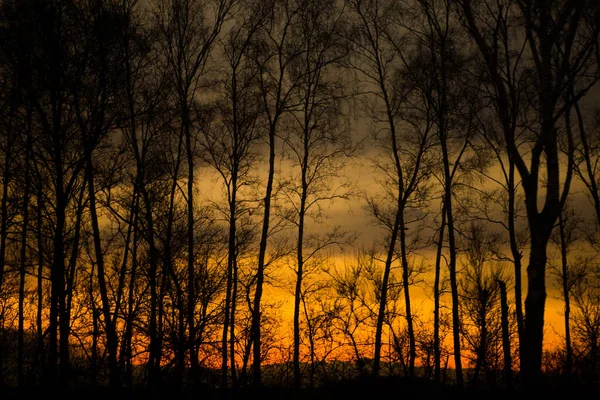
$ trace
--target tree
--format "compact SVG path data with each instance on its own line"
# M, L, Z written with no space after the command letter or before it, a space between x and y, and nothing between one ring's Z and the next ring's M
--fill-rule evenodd
M364 354L369 347L370 337L373 333L369 322L377 315L376 309L379 303L377 297L381 290L381 278L377 283L379 287L370 285L366 275L371 271L371 277L381 275L373 272L376 268L376 261L374 253L368 250L363 250L357 254L355 258L344 264L342 272L334 269L327 271L331 278L331 287L334 295L333 300L325 304L327 314L332 320L333 329L336 334L339 345L344 351L343 355L352 359L355 365L355 370L359 376L366 376L369 372L367 368L369 358Z
M18 294L17 381L20 387L24 384L25 342L24 324L25 281L28 264L28 233L31 228L29 224L30 198L32 183L32 151L34 135L31 99L34 91L34 85L31 78L31 57L27 50L32 48L32 38L28 25L31 21L24 8L3 5L2 20L2 33L6 39L2 41L1 74L4 89L1 95L0 105L1 125L4 132L2 144L3 167L2 172L2 199L0 203L0 269L0 292L2 292L6 274L7 258L11 225L15 224L18 214L21 220L19 244L18 269L19 273ZM0 370L4 368L4 354L0 354ZM20 200L19 211L15 212L11 204L16 205ZM23 195L17 196L21 190Z
M116 87L120 85L117 46L118 32L112 29L119 21L120 16L108 7L101 6L90 10L85 19L85 30L88 35L77 58L77 67L82 73L80 79L75 79L70 85L73 106L80 131L85 163L84 169L94 245L102 312L105 328L108 356L110 386L116 388L120 386L120 373L117 362L118 338L111 307L107 286L107 275L103 253L96 197L97 185L95 174L94 156L97 150L103 146L114 124L116 102L110 98L116 98Z
M466 349L472 353L473 374L472 379L475 383L480 382L482 372L488 384L493 384L494 380L493 374L500 362L502 350L502 316L501 291L498 282L507 282L507 277L501 266L489 264L493 261L501 237L493 232L481 222L477 223L473 222L461 233L465 236L464 264L461 275L460 283L461 289L461 310L464 317L461 326L462 335L466 343Z
M568 382L571 378L573 363L573 352L571 334L571 294L575 288L585 276L578 264L583 264L576 261L574 268L569 261L569 255L579 239L581 221L574 209L568 207L568 202L558 218L558 230L554 231L550 239L554 245L558 247L560 254L560 261L559 265L555 265L551 260L549 263L550 269L556 276L559 282L561 292L561 296L564 301L565 352L565 363L564 367L565 377Z
M455 218L453 203L455 188L458 178L457 174L463 171L468 172L481 161L477 154L468 154L475 131L473 120L480 107L476 92L472 91L462 71L469 65L469 55L463 48L464 40L458 31L456 18L451 1L420 1L410 15L414 17L417 43L426 51L422 63L432 77L428 80L427 99L432 110L435 122L436 136L441 153L442 163L439 180L442 186L443 220L447 226L449 260L448 261L452 306L452 315L454 358L457 386L462 387L463 381L460 336L459 292L457 274L457 252ZM443 231L441 231L439 245L443 242Z
M416 344L409 290L410 272L408 256L410 251L406 232L411 221L409 210L413 207L418 208L425 198L425 181L428 175L424 160L425 154L430 145L432 124L430 109L427 104L422 108L421 88L413 91L420 83L418 62L412 59L411 49L406 45L406 36L402 36L401 31L404 23L393 3L375 3L352 2L358 20L355 34L351 39L356 58L351 65L366 77L368 87L373 86L373 91L366 92L376 96L378 104L371 105L374 120L385 124L385 130L390 136L383 139L383 148L391 160L384 162L378 161L377 166L385 175L384 185L388 198L371 197L368 201L373 216L389 233L386 244L386 255L376 328L373 373L379 374L382 342L382 330L386 312L387 294L392 266L396 256L396 247L400 244L400 258L409 344L409 374L414 375ZM378 134L375 139L381 140Z
M155 236L155 225L152 207L153 201L150 191L152 181L159 177L159 165L152 165L159 150L154 142L155 134L155 119L160 116L162 85L155 75L150 74L150 60L155 54L154 39L135 20L135 3L123 3L123 14L130 23L125 25L121 32L120 43L123 54L121 67L124 81L122 98L123 104L121 117L123 122L121 127L125 144L133 162L128 176L133 188L133 194L130 198L129 220L137 223L134 230L147 245L147 262L149 266L147 274L150 296L150 313L148 321L149 342L148 347L148 360L147 364L149 376L148 384L158 386L159 378L161 350L158 342L157 313L158 304L157 281L159 258ZM135 287L134 280L137 272L137 250L142 248L134 236L132 262L133 262L130 289L130 297ZM130 351L133 319L133 313L129 313L125 338L128 342L126 348Z
M259 70L259 79L260 93L268 128L268 145L269 151L268 170L263 209L264 210L257 265L252 325L253 346L253 375L255 385L261 386L261 307L268 240L271 235L270 223L275 169L275 156L276 138L279 131L281 118L291 107L292 96L303 77L301 73L294 75L290 70L292 62L304 53L304 44L299 37L295 37L292 33L292 27L298 18L302 5L293 0L276 0L266 6L272 10L269 20L259 31L253 50L254 58Z
M597 379L598 366L600 354L600 310L598 272L597 264L592 261L583 259L572 268L578 278L576 282L572 287L572 296L574 308L572 315L573 321L572 335L574 347L579 355L577 365L581 375L586 381L591 382Z
M74 60L80 50L74 38L82 28L74 19L71 12L76 6L70 2L58 3L31 4L31 16L39 33L34 47L37 60L32 66L34 73L43 78L39 84L39 94L32 99L36 122L41 128L40 140L36 144L36 150L44 168L53 179L48 189L53 194L48 196L54 210L52 228L53 246L51 268L51 291L49 329L49 344L46 374L47 382L64 383L68 376L70 324L68 304L72 280L67 275L68 271L65 264L66 253L68 248L65 236L69 231L67 212L72 201L81 191L84 186L80 179L84 163L80 153L78 133L73 127L72 114L67 112L70 108L69 82L79 78ZM80 220L76 219L75 224L72 253L72 259L76 259L78 252L78 236ZM67 34L68 28L74 36Z
M263 105L258 86L258 69L250 53L254 37L267 19L267 10L261 3L241 2L232 11L233 18L239 25L231 29L222 41L223 51L227 65L225 76L220 83L223 91L216 103L215 118L216 122L203 130L204 159L215 169L223 181L228 209L222 211L228 224L227 276L222 343L222 372L223 386L227 381L228 348L227 335L231 330L231 341L230 346L232 379L235 375L235 351L234 347L235 329L235 304L237 295L238 263L242 247L249 245L244 238L244 229L240 229L240 225L254 209L251 201L243 197L248 195L244 189L253 186L256 180L252 167L258 162L257 145L261 136Z
M531 246L527 271L528 290L525 305L524 338L521 357L521 368L525 385L536 385L541 372L544 316L546 294L545 281L547 246L552 230L568 194L573 172L573 139L569 119L571 107L589 90L591 80L587 76L587 71L593 61L591 57L597 41L597 24L584 15L597 15L598 10L596 5L571 1L562 1L557 3L525 1L491 5L484 11L474 10L471 2L464 0L461 5L467 28L485 65L487 78L492 89L494 106L503 131L507 151L521 177L525 200ZM518 137L515 133L515 116L519 111L512 86L515 72L536 85L531 98L535 113L529 126L537 133L526 146L518 146ZM525 40L521 43L528 49L514 53L512 47L506 47L507 41L497 41L497 30L506 26L505 20L514 15L521 21L517 31ZM565 116L565 131L568 138L567 168L562 188L559 167L559 120ZM539 187L542 177L547 181L542 210L538 211ZM523 147L533 152L525 159ZM484 27L476 15L482 20L491 22Z
M214 2L213 9L207 10L204 3L193 0L180 0L159 5L158 22L163 40L163 56L167 65L165 73L169 77L174 93L174 101L178 111L180 131L184 146L188 170L186 199L187 205L187 282L188 290L187 297L188 342L180 336L181 348L178 352L177 363L180 378L183 372L186 347L190 352L190 361L193 369L197 368L197 356L193 354L194 316L194 276L195 272L194 241L194 171L195 167L194 156L195 143L194 126L191 116L194 103L198 101L198 87L213 45L234 2L230 0L218 0ZM182 319L180 335L185 333ZM180 307L183 307L183 294L181 293ZM214 20L209 22L209 17L212 13ZM180 313L185 312L181 308Z
M344 158L352 154L351 139L342 128L340 115L344 94L341 80L335 76L341 72L334 67L348 54L337 31L341 29L343 10L339 9L334 1L316 2L302 0L298 2L298 16L289 33L305 44L301 54L290 63L291 76L298 77L298 82L292 103L296 105L290 112L290 125L287 132L282 135L293 168L299 169L299 176L295 176L284 182L286 195L293 210L291 221L297 228L293 329L293 359L294 387L299 388L301 384L300 357L301 334L300 330L301 304L304 289L303 280L307 277L310 264L324 249L336 244L340 245L346 241L345 233L337 230L327 234L312 234L307 232L305 220L312 217L319 224L323 224L322 203L349 198L349 187L343 183L335 184L334 180L344 165Z

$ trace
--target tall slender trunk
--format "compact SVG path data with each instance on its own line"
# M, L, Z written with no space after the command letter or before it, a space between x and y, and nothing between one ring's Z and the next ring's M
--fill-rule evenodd
M59 342L58 346L59 368L59 382L65 384L70 374L69 371L70 366L69 353L70 319L68 315L70 310L67 306L67 291L65 287L64 242L64 231L66 215L66 200L60 195L61 200L57 200L58 205L56 215L57 221L55 237L54 256L51 278L55 300L57 307L56 319L58 320Z
M225 321L223 329L222 344L222 383L223 387L227 387L227 361L228 357L227 344L227 333L229 328L232 282L234 265L236 261L237 207L237 193L239 160L237 156L239 144L238 129L237 73L235 67L232 72L231 91L232 116L233 122L232 126L233 130L233 159L229 192L229 216L228 251L226 299L225 310Z
M228 362L229 358L228 347L228 336L230 320L230 310L233 275L233 266L235 255L235 225L230 216L229 227L229 236L227 273L226 284L226 294L224 310L223 309L224 319L221 340L221 362L221 387L225 390L228 386ZM232 206L230 205L230 211Z
M94 284L93 286L95 265L93 262L90 273L89 289L90 303L92 311L92 341L90 361L90 366L92 383L92 387L97 387L98 362L98 348L99 326L99 315L94 296Z
M253 346L253 342L250 336L250 340L247 340L246 344L243 351L242 358L242 364L240 370L240 375L238 379L240 387L248 383L248 367ZM250 310L252 305L249 296L249 290L246 294L246 298L248 301L248 306Z
M316 369L316 364L315 343L313 329L306 304L305 298L303 295L301 299L302 301L303 309L307 324L307 333L309 341L310 363L311 367L310 372L309 382L309 386L311 389L314 388L314 384Z
M277 119L270 122L269 135L269 166L265 198L264 199L264 212L263 219L256 277L256 289L254 301L254 308L252 318L252 329L254 341L253 364L254 383L257 387L261 385L261 329L260 325L261 321L261 302L263 290L265 261L270 219L271 204L275 167L275 135ZM276 98L280 98L280 92Z
M191 371L191 376L194 378L198 367L198 357L195 351L195 276L194 229L194 161L189 118L186 106L184 122L185 130L185 141L188 169L187 196L187 214L188 219L187 234L188 260L187 258L187 277L188 281L187 286L187 309L188 331L188 343Z
M155 243L154 226L151 201L146 187L145 176L144 155L140 154L140 150L138 146L136 113L133 86L129 37L127 35L124 39L125 78L127 97L127 103L131 141L136 164L137 172L135 184L137 193L140 193L144 204L144 213L147 231L145 236L149 249L149 267L148 277L150 289L150 310L149 333L150 341L149 345L148 368L149 376L148 383L151 387L158 385L160 381L160 367L157 362L160 358L160 346L157 333L157 315L156 311L158 303L157 298L157 285L156 285L158 265L158 256Z
M4 279L6 259L6 250L8 230L8 207L9 187L11 180L11 166L13 142L15 134L12 127L14 110L14 105L11 104L9 118L7 137L7 147L4 153L4 162L2 180L2 198L0 202L0 282L0 293L1 291ZM0 350L0 384L4 384L4 351Z
M163 253L163 263L164 267L163 280L169 276L176 290L176 296L177 300L176 307L178 311L177 338L175 349L175 382L177 387L181 388L183 381L183 375L185 367L185 351L187 347L185 337L184 312L183 295L180 282L174 270L172 250L173 226L175 215L175 197L178 185L178 179L181 162L182 147L184 140L182 131L179 137L172 183L170 188L169 205L167 216L167 223ZM162 301L159 307L159 311L162 310ZM160 287L166 286L166 282ZM163 288L160 293L163 293ZM158 331L162 332L162 329Z
M510 390L512 387L512 361L510 341L509 311L506 286L505 282L498 280L498 282L500 288L501 302L501 316L502 338L504 361L504 376L505 388Z
M102 311L106 335L108 356L109 376L109 384L111 388L118 388L120 385L120 372L117 360L118 340L116 329L113 323L113 319L111 315L111 309L106 282L106 274L97 213L94 178L91 149L88 149L87 154L86 170L87 180L89 206L93 235L94 247L96 259L99 289L100 291Z
M128 221L127 222L127 230L123 247L123 259L119 273L118 284L115 305L115 311L112 322L114 326L117 326L117 319L122 309L122 305L126 280L127 266L129 262L130 254L130 247L134 229L134 214L137 208L137 201L139 197L134 187L132 195ZM120 368L122 368L122 364L120 364Z
M18 359L17 366L18 384L20 388L24 383L24 304L25 290L26 268L27 244L27 233L29 225L29 211L30 179L30 156L32 143L31 126L31 113L29 105L27 111L27 133L25 153L25 170L23 198L23 204L22 213L23 217L21 235L20 261L19 264L19 289L18 312Z
M401 228L400 223L403 218L404 196L404 180L402 166L400 160L399 152L396 133L396 126L392 110L392 106L385 83L385 77L382 62L379 58L379 51L377 45L373 43L373 48L378 55L376 60L378 77L378 83L385 102L387 119L389 126L396 177L398 181L395 217L388 246L381 291L378 314L376 323L375 344L373 363L373 374L378 377L380 369L380 360L382 336L382 332L385 315L389 277L399 232Z
M136 287L137 266L138 232L137 226L138 220L138 216L139 196L134 203L133 213L131 223L134 227L133 235L132 262L129 281L128 290L127 311L125 325L125 331L123 337L121 355L122 360L121 365L123 365L125 369L125 382L128 388L132 388L132 375L133 371L132 354L132 342L134 318L134 294Z
M177 325L178 327L177 355L176 366L176 386L182 388L183 386L183 377L186 367L185 360L185 356L188 345L186 337L186 332L185 330L186 326L185 322L187 314L187 310L185 309L184 298L184 294L180 284L177 284L178 288L177 287L178 317Z
M454 223L452 205L452 179L450 169L445 132L443 132L441 142L444 170L444 205L446 213L448 227L449 263L450 284L451 288L452 306L453 338L456 381L458 387L462 387L463 383L462 364L460 342L460 329L459 298L456 265L456 249Z
M559 230L560 236L561 258L562 274L561 272L563 297L565 302L564 311L565 337L566 352L565 369L565 377L567 381L570 381L572 369L573 352L571 340L570 319L570 298L567 254L568 250L566 241L565 230L565 222L563 216L563 212L559 216Z
M519 249L516 236L515 216L515 196L516 192L515 181L515 166L514 161L509 153L509 173L507 185L508 197L508 229L510 246L514 265L515 287L515 303L517 323L517 330L519 341L519 354L523 354L523 347L525 342L524 337L524 321L522 299L522 255Z
M43 188L41 180L38 183L38 187L36 203L36 221L37 257L38 266L37 273L37 308L36 316L37 338L37 364L39 368L39 372L43 374L45 370L44 347L43 318L43 288L44 250L42 231L42 208Z
M434 297L434 378L436 382L441 382L441 365L440 320L440 292L441 270L441 263L444 238L444 232L446 224L446 208L445 201L442 210L442 218L437 246L435 266Z
M473 375L473 379L476 383L479 379L479 375L482 369L485 369L486 358L487 354L487 339L488 333L486 313L487 315L487 307L488 293L486 289L482 289L479 294L479 306L480 306L478 318L480 322L479 342L477 350L477 357Z
M304 139L303 137L303 158L301 166L301 194L299 212L297 247L297 267L294 306L294 311L293 328L294 332L293 345L293 356L294 386L297 390L301 385L300 356L300 304L302 293L303 268L304 264L303 251L306 205L308 190L307 174L309 153L309 137L308 128L309 124L308 115L308 108L305 103Z
M234 389L238 389L238 384L235 355L235 347L236 341L235 330L236 310L238 293L238 273L237 254L233 261L232 280L232 288L231 299L229 331L229 351L232 386Z
M160 273L157 272L157 279L160 278L160 282L158 286L156 305L157 309L156 316L156 338L154 350L154 372L156 380L152 385L162 385L162 373L161 368L163 353L164 327L165 315L167 311L164 306L164 301L170 281L169 278L171 267L163 263Z
M146 231L145 235L149 249L149 268L148 275L150 290L150 310L149 333L150 338L149 347L149 357L148 361L149 377L148 382L150 386L158 385L160 381L160 360L161 346L159 341L157 321L158 294L157 289L158 257L155 240L154 224L151 201L149 194L145 185L144 166L141 161L141 157L138 156L138 178L136 183L143 199L144 205L144 215L146 222ZM132 122L132 133L134 148L137 149L137 140L135 132L135 128Z
M409 366L408 373L410 377L413 377L415 373L416 347L416 342L413 323L410 294L409 269L407 253L406 236L406 231L404 215L404 202L400 214L399 228L400 230L400 245L402 266L403 282L403 288L405 300L405 309L407 325L407 329L409 338Z
M396 211L396 217L389 241L388 249L384 269L382 283L382 287L380 295L376 325L375 342L373 362L373 375L378 377L380 370L380 364L382 341L382 334L387 303L387 294L389 283L389 279L394 252L395 244L397 240L399 221L399 213Z
M59 366L59 348L58 344L59 316L61 320L60 329L61 339L61 344L68 344L68 329L65 329L62 319L65 314L65 286L64 245L64 235L66 200L63 190L63 177L60 152L56 151L60 154L56 157L55 186L56 190L55 197L55 205L56 203L55 215L56 221L54 229L54 235L53 256L50 279L51 283L51 295L49 329L49 347L47 364L48 370L47 378L49 384L57 384L63 381L65 371L67 364L68 348L60 348L60 369Z
M65 188L63 158L63 119L62 76L63 72L62 51L62 45L59 32L61 27L61 15L59 10L52 6L48 8L49 22L46 28L48 36L47 41L48 49L51 53L48 63L50 87L50 95L51 119L48 123L45 130L52 141L52 158L54 171L55 222L53 236L53 252L50 277L51 285L49 350L47 363L48 371L47 375L48 383L54 385L66 383L68 376L69 351L68 347L69 323L66 319L65 298L65 269L64 238L66 219L66 210L68 203L68 193L65 193ZM58 342L59 338L60 329L60 347Z
M11 180L12 144L14 132L12 132L12 115L9 119L9 124L7 136L8 140L7 148L4 155L4 160L2 180L2 198L0 204L0 273L0 290L2 286L4 278L6 258L6 249L8 225L8 214L9 188Z
M60 327L61 331L60 341L61 351L66 348L68 351L69 341L69 337L62 334L63 330L70 332L71 328L71 320L72 304L74 296L75 277L77 272L77 262L79 258L79 249L81 236L83 212L84 207L87 179L84 179L81 184L81 187L76 198L75 225L74 233L71 241L72 243L71 253L69 259L64 275L66 279L65 283L64 298L64 312L60 317ZM69 357L66 358L67 367L64 370L61 363L61 369L63 369L65 375L65 379L70 376L70 370L71 366Z

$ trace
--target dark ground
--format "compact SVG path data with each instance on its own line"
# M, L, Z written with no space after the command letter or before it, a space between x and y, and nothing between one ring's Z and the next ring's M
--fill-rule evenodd
M501 388L490 388L482 389L470 388L458 389L452 386L436 384L430 381L410 380L399 378L368 378L343 382L315 389L267 388L259 390L244 389L237 392L224 392L213 389L178 390L166 389L124 389L116 391L105 388L88 388L82 387L59 390L55 388L32 387L20 389L10 388L0 388L0 399L67 399L90 400L96 399L111 400L123 399L200 400L249 400L253 399L272 400L370 400L413 399L417 400L436 399L507 399L514 400L523 398L534 399L549 399L598 398L600 387L596 385L574 385L567 387L556 380L549 380L541 387L531 392L518 389L508 390Z

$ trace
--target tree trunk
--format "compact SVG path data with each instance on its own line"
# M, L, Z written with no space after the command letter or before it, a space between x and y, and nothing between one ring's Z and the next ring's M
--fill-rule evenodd
M61 343L68 344L68 323L65 327L62 320L65 313L65 287L64 246L64 235L66 200L63 190L63 178L61 160L60 154L57 158L57 169L55 172L55 185L56 191L55 195L56 207L55 215L56 223L54 230L53 260L52 260L50 280L51 284L50 318L49 323L49 346L47 366L48 370L47 377L47 382L52 385L60 384L66 377L61 373L67 373L63 369L67 366L68 348L61 349L60 353L60 369L59 366L59 348L58 344L59 316L61 320L60 330L62 339Z
M97 386L98 362L98 347L99 327L98 321L99 317L97 308L94 297L94 287L93 283L94 279L94 263L92 263L90 274L89 291L91 312L92 316L92 342L91 349L90 366L92 383L91 383L94 388Z
M145 236L149 249L149 267L148 277L150 289L150 310L149 333L150 338L148 362L149 377L148 382L150 386L158 385L160 381L160 365L156 364L160 357L160 345L158 341L157 328L157 287L156 283L158 266L158 255L156 249L154 231L154 224L150 199L146 186L144 166L144 156L140 152L138 145L135 95L132 78L131 56L129 38L127 35L123 38L124 50L124 61L125 79L127 98L127 110L129 119L130 139L133 152L136 164L136 170L135 192L140 193L144 204L144 211L147 231Z
M509 390L512 389L512 361L510 341L509 311L506 286L505 282L498 280L499 288L500 286L501 304L501 316L502 338L504 361L504 376L505 388Z
M306 303L304 296L303 295L301 299L302 303L304 312L307 324L307 332L309 341L310 363L311 368L310 369L309 386L312 390L314 388L314 384L316 369L316 353L314 336L312 323L311 322Z
M128 388L132 388L132 374L133 370L132 359L132 343L134 316L134 294L136 287L137 261L138 235L137 222L138 224L138 209L139 201L137 201L138 197L134 203L133 213L131 222L134 227L133 236L132 263L128 288L128 296L127 307L128 307L125 324L125 331L123 336L121 353L122 363L125 369L125 381Z
M2 180L2 198L0 202L0 281L0 293L1 291L4 278L6 259L6 251L8 228L8 206L9 186L11 179L11 167L13 140L14 132L12 132L12 118L14 111L14 105L11 104L11 108L9 118L7 135L7 147L4 153L4 162ZM3 374L4 376L4 351L0 351L0 384L4 384Z
M19 264L19 289L18 312L18 346L17 376L18 386L22 387L24 383L24 304L25 290L26 268L27 242L27 234L29 223L29 211L30 179L30 156L32 143L31 124L31 117L30 108L28 105L27 112L27 133L25 153L25 185L23 193L23 204L22 213L23 217L21 235L20 261Z
M110 304L106 282L106 275L97 212L94 179L94 175L91 152L89 148L87 152L86 173L87 177L88 197L93 235L94 247L96 259L98 278L102 309L106 335L106 342L108 354L109 378L109 386L114 389L120 387L120 373L117 360L118 340L116 328L113 324Z
M487 320L486 316L487 312L487 307L488 293L486 289L480 290L479 295L479 320L481 325L480 328L479 342L477 350L477 356L476 363L473 375L473 379L476 383L479 379L479 375L482 369L485 369L485 359L487 355L487 337L488 333L487 328Z
M226 291L225 306L223 311L224 315L224 319L221 340L221 357L222 361L221 368L221 385L222 389L227 389L228 385L228 361L229 357L228 348L228 336L230 320L230 312L233 272L233 266L235 255L235 223L230 217L229 226L228 251L227 280L226 278ZM235 215L235 209L231 210L232 205L230 203L230 216L232 211Z
M396 134L396 127L391 104L385 82L385 75L383 69L382 61L379 57L379 51L376 44L372 42L373 49L378 55L376 61L378 83L385 102L387 119L389 126L395 170L398 181L395 216L388 245L387 254L384 269L381 294L376 326L374 355L373 360L373 374L378 377L380 370L380 364L382 340L382 332L385 315L389 277L392 263L398 238L399 230L405 228L399 224L403 218L404 197L404 181Z
M185 338L184 313L183 295L180 282L174 271L172 249L173 227L173 223L175 216L175 197L178 185L177 179L181 163L182 148L184 139L182 133L180 133L178 143L177 152L169 198L169 206L167 216L167 223L164 243L163 256L163 284L161 284L161 292L164 293L167 275L170 276L176 291L177 303L176 307L178 311L177 338L174 350L175 354L175 369L174 380L178 388L182 387L185 367L185 352L187 347ZM162 309L162 300L161 299L159 308L159 313ZM161 315L158 320L162 320L162 312ZM160 300L164 295L161 294ZM162 332L161 328L158 332Z
M7 232L8 228L8 199L9 195L8 192L11 179L12 141L11 136L13 135L11 126L8 127L9 131L7 134L9 143L4 155L4 161L2 181L2 199L0 203L0 219L1 217L0 226L0 290L2 286L4 278L6 255Z
M79 257L79 250L81 235L83 213L86 187L88 182L84 177L77 199L77 204L75 214L75 225L72 243L71 253L67 267L63 276L66 277L63 306L64 311L60 316L60 323L61 335L60 339L61 353L61 357L63 357L62 352L64 348L68 352L69 340L68 335L61 334L65 330L70 333L71 327L71 317L73 296L73 292L75 281L75 277L77 270L77 264ZM66 361L61 361L61 373L65 375L65 379L69 379L71 366L70 364L69 353L67 353L67 358L62 358ZM66 384L66 380L62 383Z
M373 362L373 375L378 377L380 370L380 364L382 341L382 333L387 303L387 295L388 285L392 262L394 254L395 245L397 240L399 228L400 210L400 204L398 204L398 206L393 227L389 241L387 254L384 268L380 298L376 324L375 343ZM397 202L400 203L400 199Z
M254 301L254 308L252 318L252 329L254 342L253 365L254 385L257 387L261 386L261 325L261 301L263 290L265 261L269 228L271 205L271 201L275 168L275 132L277 120L273 120L269 130L269 167L266 190L264 201L264 212L258 260L256 279L256 289Z
M508 229L511 252L513 257L515 282L515 303L517 323L517 329L519 341L519 354L523 354L524 336L524 323L522 299L522 255L518 247L516 235L515 216L515 195L516 191L515 182L515 166L514 161L509 153L509 175L507 184L508 198Z
M134 188L132 195L128 221L127 222L127 231L124 244L123 245L123 259L119 273L117 293L115 303L115 312L112 321L113 326L117 327L117 320L122 309L122 305L126 280L127 266L129 262L131 241L134 229L134 213L136 213L138 196ZM122 369L122 362L118 368Z
M408 334L409 338L409 364L408 373L410 377L414 377L415 371L416 349L416 342L413 323L410 294L409 290L410 286L409 279L409 269L407 253L406 236L406 229L404 215L404 202L400 211L400 222L399 226L400 232L400 241L402 266L403 280L403 288L405 300L405 308Z
M41 179L38 183L38 189L36 202L37 214L36 218L37 253L38 264L37 275L37 309L36 316L37 338L37 364L42 375L45 373L44 344L43 321L42 317L43 309L43 284L44 250L42 231L42 205L43 191Z
M525 304L525 339L524 348L526 351L522 360L521 370L523 375L524 384L528 387L533 388L537 386L541 377L543 338L544 317L546 293L545 282L545 270L547 258L546 251L548 239L545 240L532 230L532 243L530 252L529 265L527 269L528 283L528 289Z
M163 263L161 272L159 274L157 270L157 279L160 278L160 283L158 286L156 305L157 308L156 313L156 337L154 353L154 362L153 364L156 381L151 384L158 386L159 387L163 385L162 369L161 368L163 352L164 328L164 323L165 319L164 315L166 312L164 305L164 300L169 283L169 279L168 279L171 268Z
M232 275L231 313L230 318L229 330L230 338L229 351L231 370L231 374L232 388L237 389L238 384L236 367L235 352L235 345L236 341L235 330L235 324L237 300L238 294L237 295L238 287L238 275L237 254L234 259Z
M565 222L563 216L563 212L559 216L559 230L560 236L561 256L562 274L561 272L563 296L565 304L564 311L565 335L566 354L565 367L565 376L567 383L570 381L572 369L573 350L572 350L570 326L570 298L568 266L567 253L568 252L565 233Z
M237 156L239 144L238 129L237 72L233 67L232 76L232 83L231 95L233 126L233 162L231 174L229 206L229 220L227 285L225 311L225 321L223 329L222 348L222 386L227 388L227 361L228 357L227 344L227 334L229 326L233 272L237 257L236 250L237 220L237 210L238 166L239 160ZM260 380L260 371L258 378ZM255 339L252 336L251 340Z
M463 383L462 364L460 342L460 326L459 299L456 266L456 248L453 216L452 203L452 179L450 169L445 132L442 132L441 144L444 168L444 205L447 219L448 229L448 241L450 257L449 268L452 303L453 338L454 350L454 359L455 365L456 383L458 387L462 387Z
M445 228L446 222L446 208L444 204L442 211L442 218L437 246L435 268L434 295L434 378L436 382L441 382L441 359L440 336L440 291L441 269L441 262Z
M294 388L299 389L301 385L300 356L300 304L302 292L303 269L304 263L303 254L304 226L308 186L307 179L308 157L308 143L309 139L307 130L308 124L306 116L306 111L307 107L305 105L305 124L303 153L303 157L301 169L301 195L299 213L297 247L297 266L294 305L294 311L293 328L294 332L293 345L293 359L294 381Z
M196 376L196 372L198 367L198 357L195 351L195 270L194 266L195 262L194 244L194 162L189 117L186 106L184 116L185 140L188 169L187 196L187 218L188 216L187 237L188 256L187 263L187 309L188 331L188 345L192 380Z

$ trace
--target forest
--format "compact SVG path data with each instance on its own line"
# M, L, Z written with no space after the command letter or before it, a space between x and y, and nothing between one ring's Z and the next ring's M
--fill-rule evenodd
M427 393L425 388L510 390L579 387L600 390L600 87L600 1L585 0L1 0L0 7L0 386L5 391L29 388L172 391L203 394L283 388L294 394L329 387L324 399L352 393L362 381L401 392Z

